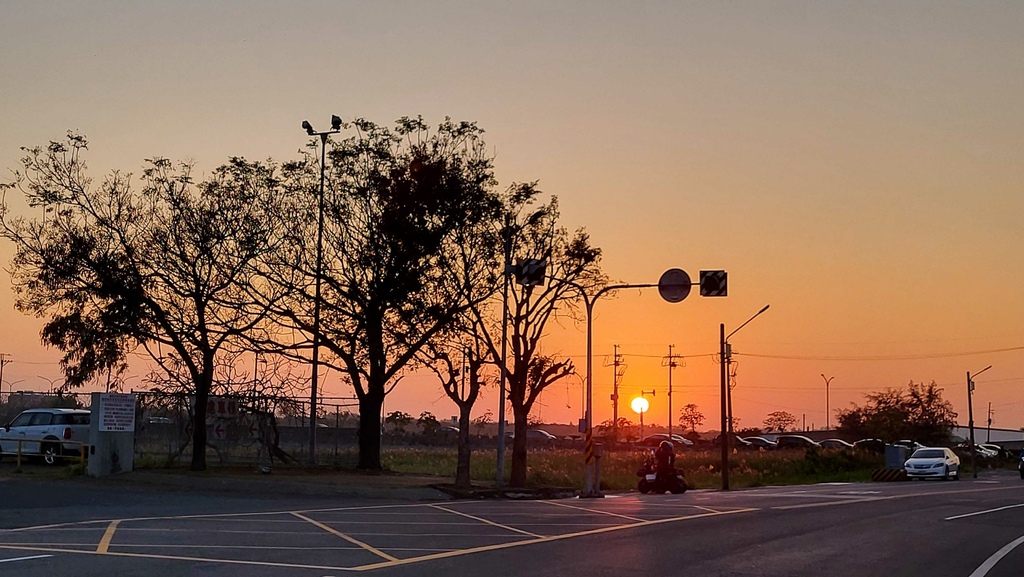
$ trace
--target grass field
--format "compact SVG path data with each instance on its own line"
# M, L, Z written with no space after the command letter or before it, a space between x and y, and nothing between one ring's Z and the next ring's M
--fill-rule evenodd
M738 487L869 480L872 470L884 466L881 456L858 451L824 451L807 453L803 450L794 449L768 452L740 452L730 455L730 486ZM528 484L534 486L575 487L582 486L583 462L581 453L576 450L532 450L528 457ZM424 447L385 448L382 458L384 466L393 472L400 473L454 477L457 452L452 448ZM636 487L637 480L636 471L643 463L644 455L641 451L618 451L605 454L601 462L602 488L610 490L628 490ZM721 487L720 464L722 459L717 451L688 451L677 456L676 466L684 471L689 485L695 488ZM471 462L471 476L475 482L493 482L496 469L495 451L474 451ZM511 452L506 455L506 477L511 466Z

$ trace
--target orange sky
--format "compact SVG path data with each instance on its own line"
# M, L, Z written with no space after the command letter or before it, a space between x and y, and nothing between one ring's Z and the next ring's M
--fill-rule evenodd
M714 424L718 400L718 367L708 355L716 352L719 322L732 330L767 303L772 308L731 339L740 355L734 405L741 426L758 425L771 410L786 410L819 427L825 419L824 373L832 377L831 408L845 407L873 389L936 380L966 422L965 372L993 366L978 382L974 408L980 424L991 401L996 427L1024 427L1024 350L966 354L1024 347L1024 265L1021 260L1024 170L1024 5L1014 2L759 3L589 2L394 2L60 3L3 3L0 8L0 166L15 166L20 146L44 143L72 127L89 136L95 177L111 167L137 171L145 158L195 159L202 173L233 156L289 158L306 142L300 120L324 126L332 114L387 122L405 114L475 120L486 129L502 182L539 179L542 190L559 195L566 224L586 227L605 252L604 268L616 281L654 282L666 268L729 270L730 297L665 304L654 291L628 291L598 304L595 325L595 417L610 417L611 369L602 365L617 343L628 364L622 397L657 388L649 419L664 422L666 374L659 358L671 343L689 359L675 372L676 406L696 402ZM12 355L2 377L17 389L44 389L59 376L54 353L38 346L38 323L15 313L7 277L0 278L0 351ZM404 381L386 408L451 416L453 406L426 377ZM575 380L545 393L543 419L567 422L580 416L580 386ZM586 362L583 327L554 329L547 347ZM0 242L0 260L9 263L10 245Z

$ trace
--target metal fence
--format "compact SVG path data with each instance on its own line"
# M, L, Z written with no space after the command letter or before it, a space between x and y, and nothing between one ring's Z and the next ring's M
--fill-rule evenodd
M308 400L252 395L230 395L211 398L205 425L207 433L206 457L209 464L270 466L280 464L309 463ZM135 466L170 466L191 462L195 424L191 395L143 391L131 391L136 395ZM340 402L319 401L316 431L317 464L343 467L354 465L358 423L357 404L354 399L340 399ZM42 407L89 408L92 393L52 394L17 392L4 395L0 402L0 424L9 423L23 410Z

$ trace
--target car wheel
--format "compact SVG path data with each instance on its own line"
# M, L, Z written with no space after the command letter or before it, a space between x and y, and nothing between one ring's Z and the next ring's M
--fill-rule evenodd
M958 467L957 469L953 474L953 478L955 481L959 481L960 479L960 472Z
M944 469L944 473L941 479L944 481L948 481L950 479L949 468L947 465Z
M60 459L61 453L60 445L50 443L43 446L42 453L42 457L45 464L48 465L53 466L58 464Z

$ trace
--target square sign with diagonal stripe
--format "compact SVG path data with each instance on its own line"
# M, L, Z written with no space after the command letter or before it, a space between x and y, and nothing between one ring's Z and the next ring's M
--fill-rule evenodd
M723 270L701 270L699 278L701 296L708 297L722 297L727 296L727 272Z

